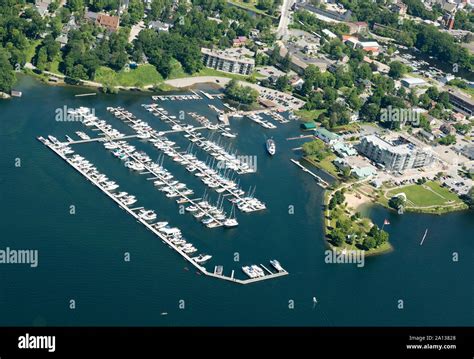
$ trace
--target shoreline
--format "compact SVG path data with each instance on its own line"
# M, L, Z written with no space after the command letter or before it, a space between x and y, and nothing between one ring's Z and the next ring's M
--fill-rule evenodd
M216 89L222 89L231 79L226 77L212 76L190 76L181 78L166 80L157 86L164 85L169 88L161 90L154 90L155 85L147 85L143 87L129 86L131 87L121 86L117 86L113 87L114 90L121 91L133 92L156 93L176 91L184 91L188 89L194 89L200 85L209 85ZM49 86L68 87L74 87L94 90L101 93L107 93L107 92L100 91L108 86L104 85L104 84L86 80L79 80L78 84L68 83L63 79L67 78L63 74L45 73L39 74L28 68L29 71L25 71L18 73L21 76L29 76ZM52 82L47 79L51 77L57 77L60 81ZM11 95L5 94L7 97L0 97L3 99L10 99Z

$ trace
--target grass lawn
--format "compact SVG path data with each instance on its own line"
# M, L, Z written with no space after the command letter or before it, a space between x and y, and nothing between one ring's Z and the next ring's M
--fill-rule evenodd
M307 156L303 158L313 165L318 168L321 169L330 175L336 178L338 178L339 177L337 168L335 166L332 162L336 157L336 155L332 154L329 155L322 160L317 159L313 156Z
M407 197L407 207L419 207L442 206L458 204L464 203L459 199L457 195L442 187L438 183L431 181L425 183L425 185L418 185L416 184L394 189L387 192L387 197L391 197L398 193L404 193Z
M94 81L114 86L135 87L145 87L143 86L158 84L163 82L163 77L158 72L154 66L149 64L141 65L136 69L133 69L129 71L121 71L117 72L107 67L101 67L97 70Z
M350 124L337 126L332 129L333 132L345 132L356 133L359 131L360 127L357 123L348 123Z
M48 71L59 74L61 74L59 70L59 65L61 61L61 57L59 54L52 62L48 64L49 68L49 70Z
M307 121L312 121L316 119L320 114L325 112L327 110L323 109L311 110L306 110L302 109L304 110L299 110L295 112L296 115L300 117L301 117L302 120Z
M107 67L100 67L96 72L94 81L112 86L135 87L142 87L150 85L162 85L165 80L152 64L144 64L133 70L127 71L121 71L117 72ZM184 71L180 63L176 60L172 60L172 69L168 79L176 79L189 77L208 76L214 76L225 77L244 81L248 79L248 76L228 73L209 68L203 68L198 72L191 75Z
M473 97L474 97L474 88L470 87L469 87L465 89L460 89L463 91L469 94Z

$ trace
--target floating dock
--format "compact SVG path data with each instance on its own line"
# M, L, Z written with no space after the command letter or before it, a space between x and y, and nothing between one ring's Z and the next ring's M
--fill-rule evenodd
M303 171L308 173L312 176L317 180L319 185L325 189L330 186L330 184L319 176L312 172L308 169L302 165L297 161L293 159L290 159L291 161L292 162L302 169Z
M223 185L218 187L212 188L217 191L220 188L222 191L219 193L225 193L232 196L234 200L240 201L250 205L250 199L245 199L247 198L240 195L237 190L228 186ZM114 109L110 111L112 111L117 118L127 121L133 124L137 124L139 120L135 119L133 115L119 109ZM174 149L170 148L169 150L170 154L169 157L178 157L183 160L185 159L184 154L180 153ZM199 168L201 167L196 167L197 172L199 172L202 176L207 178L212 179L212 175L208 174L205 169ZM166 140L166 138L162 136L157 136L150 132L150 138L157 139ZM265 209L264 207L260 208L249 209L248 212L252 212ZM262 203L255 198L252 198L252 200ZM193 132L188 132L191 134Z
M132 209L122 203L110 192L103 187L100 182L94 179L78 166L73 163L70 159L51 142L41 137L37 139L52 151L98 188L118 205L122 209L133 217L158 237L171 248L173 249L201 273L207 276L229 281L234 283L243 284L243 285L253 283L284 276L289 274L285 269L278 272L262 276L262 277L246 279L238 279L234 278L234 269L230 277L221 274L217 274L210 272L203 266L195 262L190 256L185 253L149 223L137 215L134 211L142 207L137 207ZM63 145L69 145L67 142Z

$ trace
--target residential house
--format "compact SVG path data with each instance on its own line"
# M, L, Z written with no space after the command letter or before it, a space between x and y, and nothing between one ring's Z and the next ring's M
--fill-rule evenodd
M105 27L108 31L114 32L118 30L119 26L119 17L115 16L111 16L106 14L99 14L98 18L97 19L97 23L101 26Z

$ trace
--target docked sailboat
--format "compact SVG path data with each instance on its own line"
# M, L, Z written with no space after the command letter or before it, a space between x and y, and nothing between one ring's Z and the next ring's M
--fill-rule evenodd
M231 211L229 218L225 219L223 223L226 228L229 228L234 227L238 225L238 222L235 217L235 205L233 205Z

